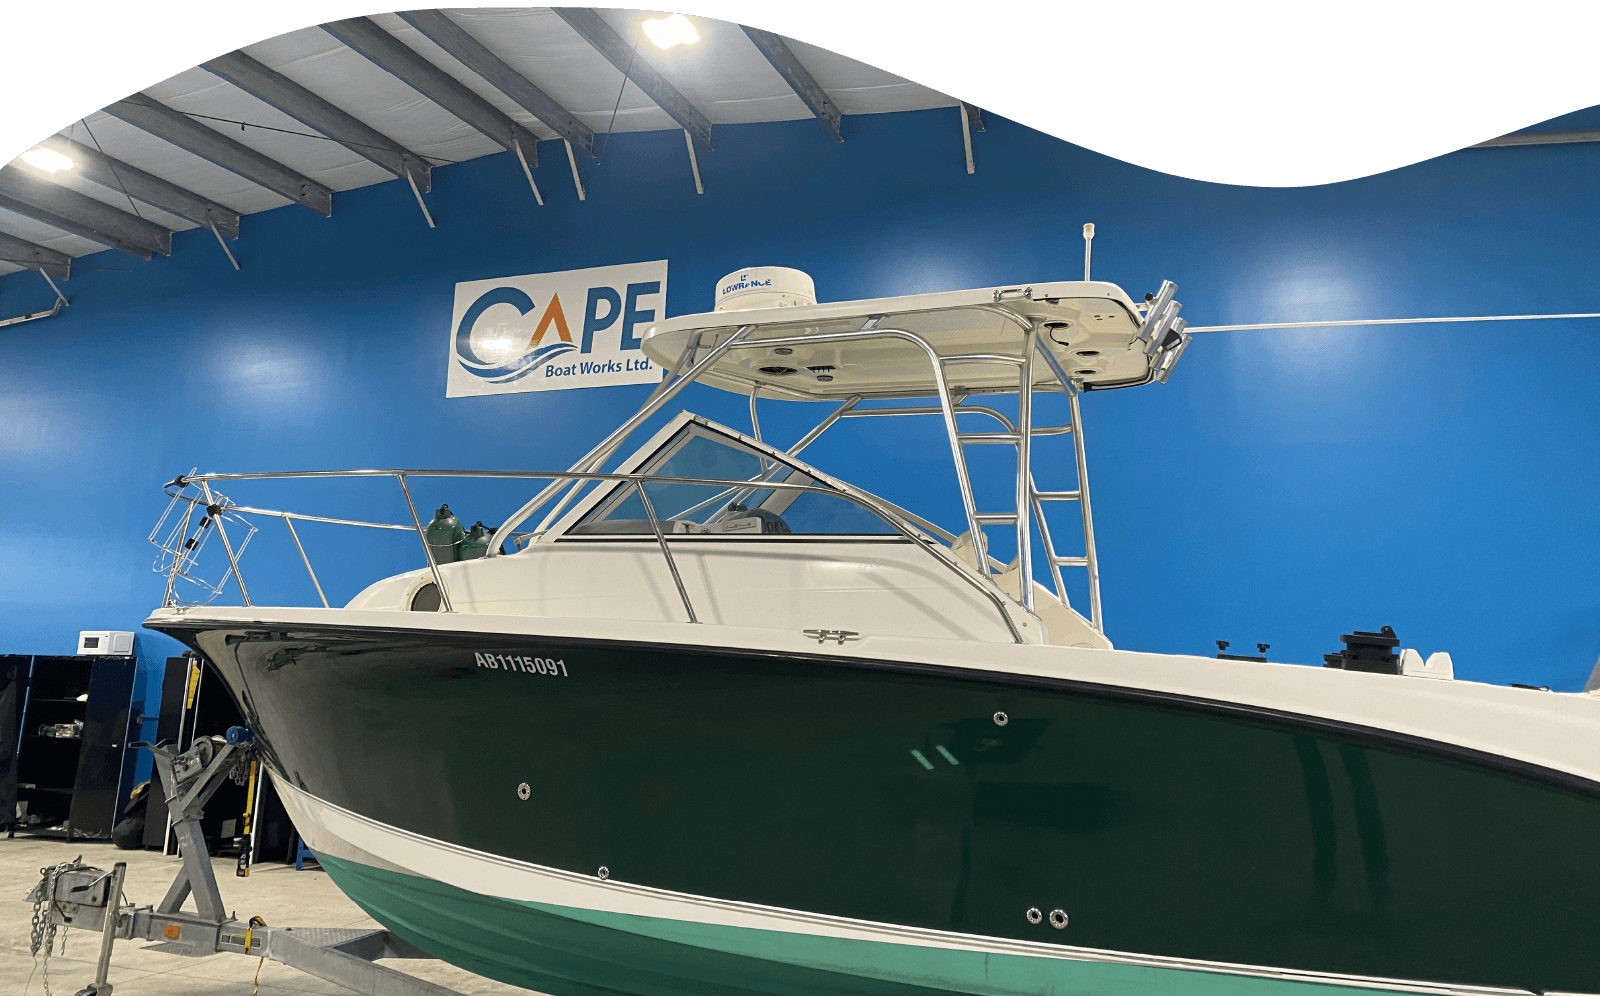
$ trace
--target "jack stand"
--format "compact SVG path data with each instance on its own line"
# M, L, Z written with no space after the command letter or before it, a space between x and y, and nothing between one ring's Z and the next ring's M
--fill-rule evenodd
M163 941L149 950L199 957L223 951L268 958L366 996L462 996L457 992L374 963L379 958L429 958L433 957L384 929L277 928L230 919L224 908L200 826L203 807L224 780L247 768L255 753L255 745L240 737L241 743L202 739L181 756L147 743L158 769L181 846L182 867L159 905L139 908L121 903L126 864L119 861L111 872L84 865L80 858L69 865L45 870L44 878L27 894L38 915L48 909L46 924L98 931L102 941L95 980L75 996L110 996L113 988L107 979L115 939ZM180 908L192 894L197 913L187 913Z

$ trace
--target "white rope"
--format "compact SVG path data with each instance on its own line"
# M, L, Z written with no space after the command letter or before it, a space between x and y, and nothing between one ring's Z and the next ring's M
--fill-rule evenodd
M1541 314L1496 316L1440 317L1387 319L1296 322L1250 324L1201 327L1189 326L1186 331L1191 333L1299 328L1383 325L1540 320L1561 319L1585 319L1600 318L1600 313L1574 313L1570 314Z

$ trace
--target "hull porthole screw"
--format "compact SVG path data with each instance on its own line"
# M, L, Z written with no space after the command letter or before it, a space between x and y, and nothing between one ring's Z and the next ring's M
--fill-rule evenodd
M531 788L528 783L524 782L518 785L516 790L518 798L526 802L531 796Z
M1039 909L1035 907L1027 909L1025 916L1028 922L1035 925L1039 924L1043 918L1043 915Z
M998 711L993 714L993 720L996 725L1003 727L1007 725L1009 721L1008 715L1002 711Z
M598 878L603 881L607 880L609 877L609 869L605 866L600 866L597 872Z
M1052 927L1059 930L1067 928L1069 920L1068 916L1062 909L1055 909L1049 915L1049 920Z

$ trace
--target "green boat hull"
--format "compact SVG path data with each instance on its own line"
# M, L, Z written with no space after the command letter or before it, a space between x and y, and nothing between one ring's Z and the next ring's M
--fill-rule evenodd
M206 628L162 626L198 648L222 671L279 778L310 797L430 841L592 879L603 865L613 880L690 897L959 936L1339 975L1576 992L1600 990L1592 939L1600 934L1600 795L1583 780L1376 730L1106 685L910 663L589 641L349 629ZM334 877L377 918L422 948L494 978L558 994L603 991L660 996L718 983L740 992L780 992L787 971L819 971L815 959L770 956L777 939L702 943L707 927L642 923L500 899L346 863ZM983 956L914 949L931 971L891 985L968 990ZM1022 958L1052 986L1114 970L1099 962ZM664 945L615 977L587 955L616 941ZM459 928L476 910L516 938L491 956ZM649 968L712 958L730 960L708 975ZM1199 972L1174 993L1248 980ZM1064 930L1024 916L1029 909L1067 913ZM842 977L807 991L871 992ZM596 938L546 945L541 934ZM860 979L884 956L862 953Z
M617 993L650 993L664 996L924 996L954 992L998 996L1105 996L1110 993L1138 993L1150 996L1372 996L1370 989L1127 964L935 948L713 925L490 898L429 880L326 857L322 864L343 891L386 927L430 954L484 976L557 996L613 996Z

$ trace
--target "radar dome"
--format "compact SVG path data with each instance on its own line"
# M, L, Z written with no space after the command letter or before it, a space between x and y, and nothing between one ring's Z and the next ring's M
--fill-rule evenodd
M816 304L814 282L808 274L797 269L775 266L762 266L737 270L719 280L715 289L714 311L743 310Z

